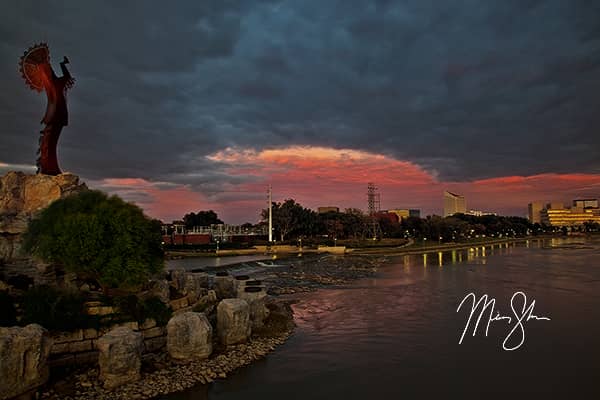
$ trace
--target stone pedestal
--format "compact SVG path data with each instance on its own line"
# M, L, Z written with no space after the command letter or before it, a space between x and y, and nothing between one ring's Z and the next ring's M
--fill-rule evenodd
M251 329L250 312L248 303L244 300L236 298L234 299L225 299L221 301L217 307L217 330L221 343L225 345L229 345L246 342L251 333Z
M14 397L36 388L46 383L49 375L49 370L47 362L51 347L51 342L45 329L35 323L22 328L20 327L0 328L0 399L6 399Z
M191 304L195 303L199 298L207 293L209 284L208 274L204 272L198 272L196 273L186 273L185 278L183 292L185 295L189 296Z
M175 360L184 362L208 358L212 352L212 327L203 313L185 312L174 317L168 322L167 329L167 349L171 357Z
M87 189L86 185L79 182L79 176L68 173L52 176L39 174L35 175L26 174L22 172L9 172L0 179L0 265L4 265L2 272L6 279L19 275L23 275L32 279L35 284L52 284L55 277L53 269L21 253L22 234L26 231L29 222L40 211L56 200Z
M239 297L247 302L249 306L250 318L252 325L252 329L255 329L263 327L265 319L269 316L269 311L266 306L267 294L263 286L246 286L243 292L240 293Z
M99 351L98 361L100 370L100 378L104 383L104 387L110 389L120 386L127 383L136 381L140 379L141 358L142 350L142 338L141 334L126 327L119 327L108 332L97 341L97 347Z
M231 275L227 275L224 273L218 273L214 279L214 289L219 299L232 298L236 296L235 289L234 279Z

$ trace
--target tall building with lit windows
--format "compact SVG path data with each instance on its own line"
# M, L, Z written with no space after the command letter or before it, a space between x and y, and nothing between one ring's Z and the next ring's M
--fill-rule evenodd
M457 213L466 213L466 201L464 196L447 191L444 191L444 217L451 216Z

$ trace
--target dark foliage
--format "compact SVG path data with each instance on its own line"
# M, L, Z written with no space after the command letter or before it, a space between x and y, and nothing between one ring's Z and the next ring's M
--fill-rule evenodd
M30 223L24 238L24 249L47 261L62 264L67 271L74 272L81 276L91 276L104 286L113 287L134 287L144 282L149 276L162 270L164 265L160 225L159 221L147 219L140 208L115 196L109 197L100 191L84 191L84 192L55 201Z
M150 297L144 300L140 300L137 296L133 295L124 296L113 298L114 305L118 308L121 319L126 320L130 320L132 319L140 323L149 318L153 318L160 327L166 325L172 314L172 310L168 307L157 297Z
M223 224L223 221L220 220L217 215L212 209L208 211L200 211L197 213L193 212L185 215L183 220L185 225L188 230L196 226L208 226L212 225Z
M16 311L13 298L9 294L5 292L0 292L0 326L12 326L16 325Z
M23 299L23 324L36 323L50 330L69 330L81 328L94 327L97 323L96 318L86 314L84 304L85 300L80 293L72 291L61 290L46 286L41 286L30 289L26 292Z

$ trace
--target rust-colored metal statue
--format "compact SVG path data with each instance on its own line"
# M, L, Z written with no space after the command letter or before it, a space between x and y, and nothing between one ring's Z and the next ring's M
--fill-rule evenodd
M68 114L66 100L66 90L73 86L74 80L66 67L69 62L66 56L60 64L63 76L59 77L55 74L50 63L49 47L43 42L28 49L20 59L20 70L25 81L33 90L46 92L48 101L46 112L41 122L46 126L40 133L39 146L37 163L38 173L50 175L57 175L61 173L58 163L56 149L57 144L62 128L68 125Z

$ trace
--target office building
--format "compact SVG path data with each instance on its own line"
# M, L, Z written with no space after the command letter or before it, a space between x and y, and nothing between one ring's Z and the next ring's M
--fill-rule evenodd
M318 207L318 213L321 214L327 213L330 212L339 212L339 207L331 206L326 206L324 207Z
M572 204L574 208L589 209L597 209L599 208L599 204L598 199L576 199L575 201L574 199Z
M582 225L588 222L593 222L600 223L600 216L591 209L572 208L571 209L548 208L541 211L541 222L546 225L557 226L559 227L564 226L573 226Z
M460 195L448 191L444 191L444 217L451 216L457 213L466 213L466 201L464 196Z
M397 215L399 220L405 219L409 217L415 217L420 218L420 210L418 209L404 209L399 208L395 209L391 209L387 210L388 213L392 213Z
M533 224L537 223L541 225L541 212L544 208L545 210L544 202L540 201L534 201L536 202L529 203L528 206L528 215L529 221Z

